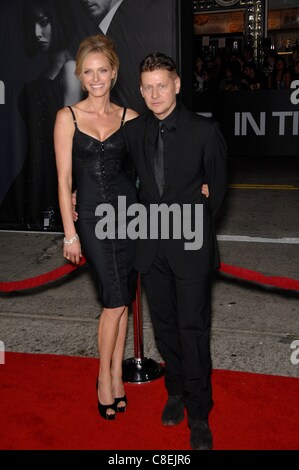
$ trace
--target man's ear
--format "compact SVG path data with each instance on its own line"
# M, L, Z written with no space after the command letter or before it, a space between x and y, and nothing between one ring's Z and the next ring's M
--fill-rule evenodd
M142 85L140 85L140 92L143 98L144 98L143 90L142 89Z
M179 76L178 75L175 79L175 86L176 94L179 94L181 87L181 81Z

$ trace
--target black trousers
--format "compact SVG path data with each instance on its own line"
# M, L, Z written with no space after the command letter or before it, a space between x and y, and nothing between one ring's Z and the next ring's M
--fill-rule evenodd
M210 336L211 310L211 293L212 277L211 272L198 278L179 279L172 270L168 262L165 242L161 241L156 256L149 272L141 276L149 307L157 346L161 355L165 362L165 384L169 395L176 395L183 394L189 418L206 420L212 405Z

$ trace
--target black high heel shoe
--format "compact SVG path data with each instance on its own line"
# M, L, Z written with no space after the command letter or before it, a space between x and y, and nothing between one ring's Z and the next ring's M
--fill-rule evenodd
M98 397L98 380L97 378L96 385L97 399L98 405L98 409L100 416L101 416L105 419L110 420L115 420L117 408L116 405L116 400L114 400L114 402L112 404L106 405L101 404ZM115 412L112 414L107 414L108 409L109 410L113 410Z
M115 401L116 411L121 413L126 411L127 405L127 398L125 394L124 396L119 398L115 398ZM121 402L123 402L126 404L123 406L119 406L117 405Z

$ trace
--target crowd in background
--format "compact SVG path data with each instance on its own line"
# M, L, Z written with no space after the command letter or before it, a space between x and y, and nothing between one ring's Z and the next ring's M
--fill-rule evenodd
M263 50L263 59L261 63L257 64L254 58L254 49L250 46L246 46L243 51L243 54L231 53L229 57L224 57L218 50L211 59L203 50L196 58L194 70L194 92L199 93L205 91L227 91L250 90L273 89L289 89L292 81L299 79L299 45L294 45L288 63L282 55L278 54L276 50L270 48Z

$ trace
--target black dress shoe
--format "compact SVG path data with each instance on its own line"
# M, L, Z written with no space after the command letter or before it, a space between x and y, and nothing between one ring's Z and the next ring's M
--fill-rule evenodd
M170 395L162 413L162 424L165 425L176 425L183 421L184 417L184 406L183 396L181 395Z
M189 419L189 427L191 428L190 441L191 448L194 450L212 450L213 443L212 439L212 435L211 431L209 427L208 421L204 420Z

